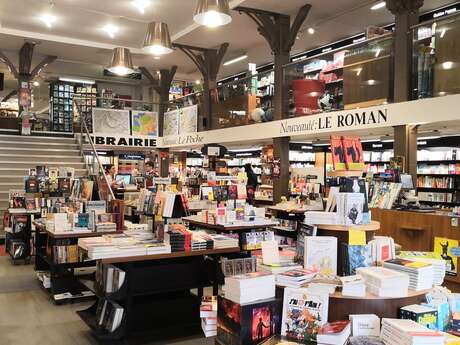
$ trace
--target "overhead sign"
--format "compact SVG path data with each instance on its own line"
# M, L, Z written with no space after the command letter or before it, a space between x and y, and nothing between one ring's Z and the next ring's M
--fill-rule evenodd
M457 106L460 101L460 94L447 96L365 108L325 113L315 115L298 117L244 126L200 132L188 135L176 135L158 138L158 147L166 148L171 147L190 147L213 143L223 144L227 143L269 139L279 137L313 137L320 133L334 133L396 126L400 125L446 121L459 120L460 116Z
M130 147L141 148L156 148L157 144L157 138L142 137L124 136L119 137L107 135L91 135L93 142L96 146Z

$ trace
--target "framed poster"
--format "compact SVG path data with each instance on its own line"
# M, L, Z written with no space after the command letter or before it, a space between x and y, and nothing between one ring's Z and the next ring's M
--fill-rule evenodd
M179 133L180 134L193 133L197 132L198 114L198 109L197 105L192 105L194 106L185 107L180 110Z
M163 136L178 135L179 133L179 109L174 109L176 110L169 111L164 113L164 121Z
M147 136L153 136L158 137L158 113L156 112L141 111L135 110L131 110L132 128L132 135Z
M92 108L93 128L93 133L113 134L119 136L131 136L130 115L130 110L119 110L99 108Z

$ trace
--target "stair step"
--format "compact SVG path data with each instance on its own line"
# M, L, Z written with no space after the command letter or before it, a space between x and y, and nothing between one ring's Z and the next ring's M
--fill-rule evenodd
M0 180L4 177L13 178L19 177L23 179L28 175L30 167L34 167L35 166L31 165L27 167L17 167L17 166L9 168L8 167L4 167L0 161ZM87 176L87 172L86 169L82 168L74 167L75 163L74 163L72 164L60 165L62 166L66 166L73 165L71 166L75 168L75 177L78 177ZM16 163L12 163L13 166ZM48 165L48 167L53 167L49 165ZM14 175L11 174L16 174Z
M1 175L0 173L0 184L3 183L20 183L20 184L24 183L24 177L26 176L20 175Z
M9 170L15 168L22 170L34 167L38 165L41 165L49 167L70 167L79 168L83 169L85 166L84 162L80 161L81 162L52 162L52 164L48 161L10 161L0 160L0 170Z
M34 142L24 141L20 142L14 141L5 141L0 135L0 148L21 148L52 149L75 150L79 149L79 145L74 142L70 143L50 142L42 141L44 142Z
M67 143L72 144L76 143L76 141L75 137L69 137L47 136L26 136L6 134L0 134L0 140L23 142L39 142L62 143Z
M78 155L78 156L54 155L41 155L37 154L31 155L26 155L10 153L0 153L0 162L8 160L10 162L27 162L33 163L39 161L45 161L49 164L57 162L63 164L67 164L67 162L73 162L78 163L83 161L82 157Z
M80 155L80 149L69 149L53 148L49 148L49 145L43 144L47 146L42 148L32 147L18 147L15 144L14 147L6 147L0 144L0 150L7 153L12 152L19 154L28 154L26 155L46 153L48 155L62 155L69 156ZM62 145L58 146L61 147Z

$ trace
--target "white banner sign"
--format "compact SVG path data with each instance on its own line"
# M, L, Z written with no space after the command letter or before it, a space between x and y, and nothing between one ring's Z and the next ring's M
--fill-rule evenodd
M460 111L458 107L460 100L460 95L447 96L385 105L366 108L325 113L263 123L230 128L199 132L191 134L166 136L158 139L158 148L200 146L204 144L215 143L221 144L254 140L261 140L279 137L313 136L319 133L330 133L352 131L395 126L399 125L425 123L456 120L460 120Z

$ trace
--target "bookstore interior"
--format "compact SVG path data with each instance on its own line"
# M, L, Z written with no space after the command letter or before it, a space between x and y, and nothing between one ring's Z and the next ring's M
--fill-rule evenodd
M460 61L460 2L441 0L334 1L170 0L134 0L89 2L0 0L0 240L0 320L7 322L0 335L0 344L162 344L279 345L316 344L339 345L460 345Z

